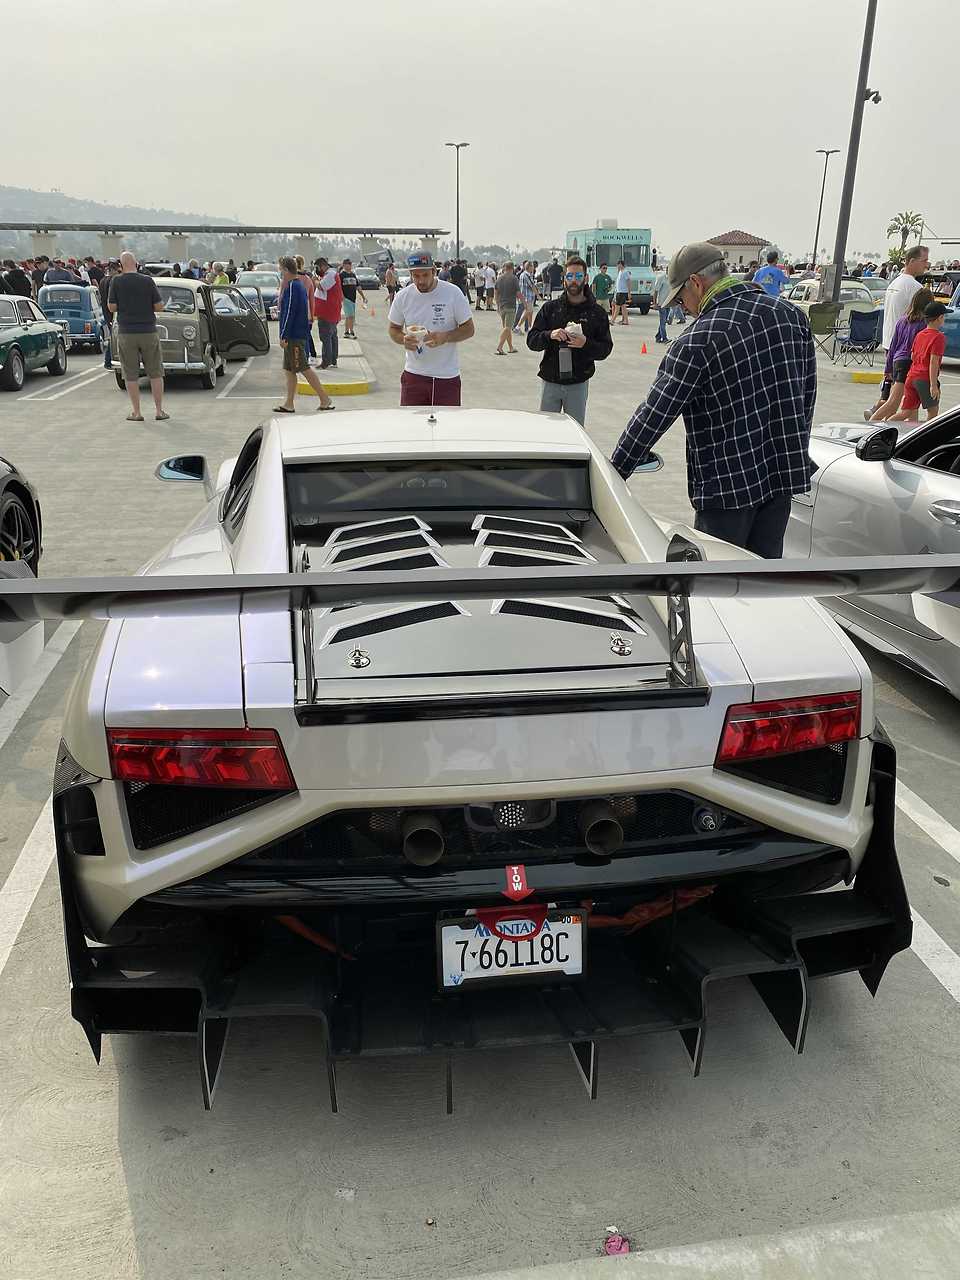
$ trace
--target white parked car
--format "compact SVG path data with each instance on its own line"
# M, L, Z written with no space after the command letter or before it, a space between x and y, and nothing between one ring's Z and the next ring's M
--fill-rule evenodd
M844 279L841 283L839 299L841 306L838 323L848 325L850 313L856 311L873 312L877 306L883 307L883 294L875 295L864 282L854 279ZM821 281L814 279L810 279L794 285L784 292L783 296L808 313L810 306L821 301Z
M194 482L206 498L194 521L132 580L36 583L22 564L1 567L0 611L25 645L34 616L110 616L68 699L54 785L54 815L74 1013L97 1053L103 1033L197 1034L204 1100L209 1107L231 1019L291 1014L316 1018L335 1106L337 1063L366 1055L440 1053L449 1059L457 1051L528 1044L569 1046L594 1097L598 1043L608 1037L675 1031L699 1070L712 990L720 979L748 976L795 1051L802 1049L813 978L858 970L871 992L912 931L893 840L894 751L876 720L870 671L852 643L805 591L902 588L905 570L819 566L792 572L685 528L664 529L643 507L582 428L562 415L437 408L352 413L341 423L275 420L258 427L211 481L201 456L171 457L157 469L163 481ZM947 570L927 556L909 570L926 584Z

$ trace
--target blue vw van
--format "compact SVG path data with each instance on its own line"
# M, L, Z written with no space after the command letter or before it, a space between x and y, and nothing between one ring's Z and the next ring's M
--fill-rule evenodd
M79 346L91 346L98 354L103 348L104 320L99 291L95 286L57 283L43 286L39 290L38 303L46 316L55 322L64 321L69 325L69 341L71 350Z

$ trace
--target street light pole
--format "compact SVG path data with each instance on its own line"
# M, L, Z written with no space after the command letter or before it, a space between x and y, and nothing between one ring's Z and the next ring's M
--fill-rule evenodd
M459 215L460 209L459 186L459 155L460 149L471 145L467 142L446 142L445 146L454 148L456 152L456 200L455 223L455 261L459 261L460 247L460 232Z
M820 231L828 164L830 156L838 153L840 149L817 149L817 154L824 154L824 163L823 178L815 232L813 259L813 267L816 271Z
M867 98L872 96L875 102L879 102L880 94L868 91L867 84L878 0L867 0L867 10L859 70L838 220L833 262L834 276L832 283L831 301L838 302L844 269L846 248L862 125L863 110Z

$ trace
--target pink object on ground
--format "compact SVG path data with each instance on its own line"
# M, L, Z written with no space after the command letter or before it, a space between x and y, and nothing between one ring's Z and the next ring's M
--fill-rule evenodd
M625 1254L630 1253L630 1244L628 1239L624 1236L620 1234L614 1234L607 1237L604 1243L603 1251L605 1255L610 1256Z

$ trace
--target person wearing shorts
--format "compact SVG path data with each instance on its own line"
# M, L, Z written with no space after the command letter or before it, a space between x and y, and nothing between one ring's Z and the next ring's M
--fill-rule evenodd
M391 262L387 268L384 275L384 282L388 295L388 309L398 290L399 284L397 273L395 268Z
M170 415L163 410L163 368L162 351L156 325L156 313L163 310L163 303L155 279L137 271L137 263L133 254L125 250L120 257L121 272L111 278L108 293L108 311L116 318L119 352L123 377L131 406L127 421L142 422L139 382L141 361L145 374L150 380L157 422L168 420Z
M940 398L939 372L946 345L946 337L943 331L944 318L948 308L940 302L932 302L923 310L927 325L919 332L913 342L911 364L907 374L901 410L888 421L918 421L920 406L927 410L927 422L937 416Z
M911 354L914 340L926 325L924 312L927 305L935 300L929 288L922 287L914 293L906 313L896 323L888 349L884 372L884 379L879 398L873 409L865 410L863 415L865 420L871 422L886 422L900 409L904 393L906 380L912 361Z
M496 302L501 324L501 332L495 354L502 355L505 342L509 353L516 353L512 341L512 334L518 300L520 295L520 285L512 262L505 262L495 285Z
M344 339L356 339L355 326L356 306L358 294L362 304L366 307L366 299L350 260L344 258L339 273L339 277L343 293Z
M283 354L282 361L286 390L285 400L274 408L274 412L287 414L296 412L295 403L300 375L309 384L320 401L316 411L335 409L335 405L309 362L308 343L311 327L311 307L307 289L303 282L297 261L290 256L280 258L281 276L279 339Z

